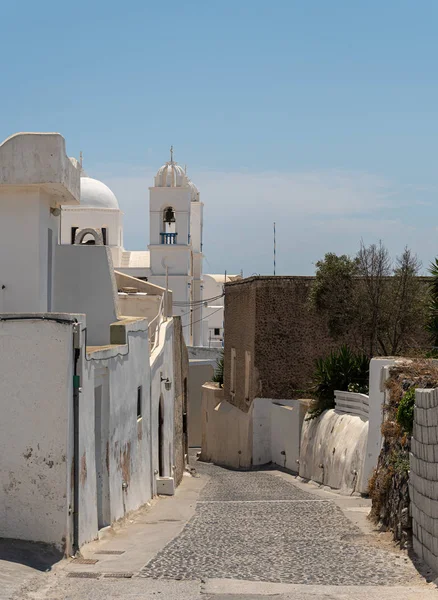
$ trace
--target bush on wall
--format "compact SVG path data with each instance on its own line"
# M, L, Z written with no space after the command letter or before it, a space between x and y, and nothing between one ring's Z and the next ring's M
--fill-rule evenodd
M223 387L224 379L224 353L222 350L220 357L217 362L217 366L213 375L212 380L213 382L218 383L221 388Z
M313 378L313 386L312 391L316 398L310 410L308 419L316 418L326 409L334 408L335 404L335 390L348 391L354 391L362 393L368 393L369 368L369 358L363 354L355 354L348 346L343 346L338 350L331 352L329 356L324 358L318 359L315 364L315 370Z
M386 383L387 393L382 429L383 443L376 468L369 482L369 494L372 500L371 519L383 529L392 531L395 539L405 545L410 536L409 497L409 455L414 418L415 388L433 388L438 386L438 368L432 361L422 360L410 360L390 368L390 376Z

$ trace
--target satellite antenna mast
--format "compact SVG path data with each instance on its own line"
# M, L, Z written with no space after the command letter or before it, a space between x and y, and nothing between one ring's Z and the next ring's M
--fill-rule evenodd
M274 221L273 226L273 259L274 273L273 271L274 277L276 274L276 224Z

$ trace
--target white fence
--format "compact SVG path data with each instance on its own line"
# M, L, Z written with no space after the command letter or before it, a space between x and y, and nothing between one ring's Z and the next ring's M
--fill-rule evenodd
M361 393L341 391L335 391L335 410L340 413L359 416L367 420L369 419L369 396Z

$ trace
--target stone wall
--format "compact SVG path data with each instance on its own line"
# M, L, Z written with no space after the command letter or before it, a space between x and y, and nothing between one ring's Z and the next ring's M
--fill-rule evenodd
M325 320L309 308L307 300L313 277L254 277L226 284L225 290L225 338L224 367L225 379L224 384L225 398L246 412L255 397L278 399L297 397L296 393L309 387L315 359L324 355L337 346L330 337ZM237 369L236 393L234 398L230 398L231 348L236 350ZM250 391L248 401L244 396L245 351L251 354L252 366L250 380Z
M429 389L421 390L417 389L414 413L414 423L413 436L411 442L410 471L410 492L414 550L433 570L438 571L438 389Z
M310 308L308 302L309 293L315 278L291 276L258 276L227 283L225 287L225 305L224 398L247 413L254 397L278 399L303 397L303 392L309 389L316 359L326 356L333 350L345 344L355 345L347 338L332 340L325 317ZM236 369L237 375L235 395L231 398L231 348L236 350ZM251 355L251 368L249 394L245 399L245 352ZM420 332L417 343L424 346L427 342L425 332ZM425 285L428 279L422 278Z

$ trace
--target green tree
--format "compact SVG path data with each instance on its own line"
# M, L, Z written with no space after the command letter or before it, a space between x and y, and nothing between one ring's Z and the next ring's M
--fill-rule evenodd
M327 253L324 258L316 263L316 275L315 282L310 291L310 304L319 311L323 311L327 315L329 329L331 336L336 339L345 336L349 331L352 324L356 317L355 312L356 308L354 299L355 287L354 279L358 272L358 261L346 255L337 256L333 253Z
M341 338L360 351L370 357L378 355L398 355L402 352L415 346L425 321L425 302L427 295L417 276L422 265L416 256L407 247L401 256L392 261L388 251L382 243L365 246L363 241L355 258L326 254L325 258L317 263L316 279L309 300L312 306L325 314L331 336L335 339Z

